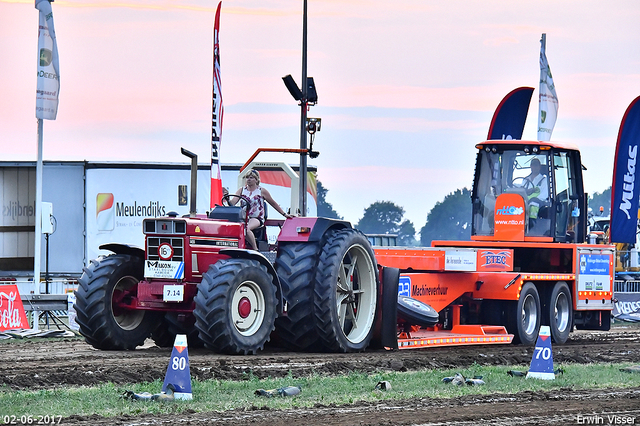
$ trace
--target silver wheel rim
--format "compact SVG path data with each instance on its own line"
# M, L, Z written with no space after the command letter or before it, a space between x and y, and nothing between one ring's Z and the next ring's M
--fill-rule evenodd
M238 333L244 336L250 336L256 333L260 328L264 320L265 314L265 301L264 296L258 284L252 281L244 281L235 291L232 300L232 309L231 315L233 323ZM247 302L249 305L249 309L248 313L243 311L246 307Z
M536 327L538 314L537 310L534 296L528 293L523 301L522 308L522 323L524 331L526 335L532 335L534 332Z
M554 320L557 330L562 333L568 328L569 324L569 301L567 295L563 292L559 292L555 299L553 304L554 310Z
M139 310L132 310L117 308L118 315L114 312L114 308L112 305L112 315L115 321L119 326L121 328L125 330L135 330L143 322L145 311ZM138 280L130 275L122 278L117 282L112 291L112 300L116 291L126 291L137 284Z
M375 269L368 252L363 246L358 244L350 247L343 257L339 267L336 289L336 307L340 328L345 338L356 345L366 339L372 327L375 314L376 300L376 288Z

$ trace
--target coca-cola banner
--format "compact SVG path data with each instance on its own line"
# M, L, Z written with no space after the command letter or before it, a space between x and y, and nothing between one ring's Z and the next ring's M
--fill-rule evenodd
M626 293L616 292L614 295L615 300L612 315L617 319L627 321L640 321L640 293Z
M0 331L16 329L30 329L18 290L17 285L0 285Z

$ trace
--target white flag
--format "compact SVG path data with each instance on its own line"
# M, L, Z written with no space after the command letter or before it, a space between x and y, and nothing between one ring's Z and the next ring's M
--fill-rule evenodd
M57 115L58 105L58 98L60 85L59 76L59 71L58 52L51 3L47 0L35 0L35 6L39 13L38 50L37 83L36 106L36 118L43 119L55 120Z
M546 34L543 34L541 41L540 64L540 79L539 102L538 133L538 140L543 141L549 141L556 121L558 108L558 99L553 81L552 76L545 52L546 42Z

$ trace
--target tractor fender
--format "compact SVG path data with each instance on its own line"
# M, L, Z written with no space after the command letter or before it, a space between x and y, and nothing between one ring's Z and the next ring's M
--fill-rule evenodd
M318 242L322 240L328 231L335 231L343 229L352 229L351 223L347 221L318 217L293 217L285 221L278 237L278 242Z
M276 299L278 303L277 309L279 313L284 313L284 299L282 289L279 278L273 265L264 255L256 251L244 249L229 248L220 250L220 254L228 256L235 259L248 259L255 260L266 267L268 272L272 277L272 281L276 288Z
M139 247L132 245L117 243L107 243L99 246L99 249L103 250L107 250L112 252L116 254L124 254L134 256L143 259L145 258L145 250Z

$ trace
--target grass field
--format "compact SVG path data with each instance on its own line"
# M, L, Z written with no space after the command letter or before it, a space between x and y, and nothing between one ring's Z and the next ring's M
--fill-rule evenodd
M621 372L619 368L631 366L628 364L590 365L576 364L563 366L564 373L549 381L509 376L507 370L525 370L529 367L488 367L474 366L458 370L433 370L406 372L386 372L374 374L353 373L345 376L336 377L316 376L259 380L248 373L245 381L226 381L212 380L192 382L193 400L168 402L144 401L134 401L120 397L124 390L157 393L162 389L162 381L117 386L109 383L94 387L65 388L33 391L16 391L0 387L0 421L5 415L24 416L61 416L98 414L105 417L123 415L218 411L241 409L263 408L276 409L350 404L361 401L375 401L385 399L401 400L412 398L451 398L473 394L507 394L528 391L541 391L557 389L575 390L589 388L620 388L640 386L640 374ZM258 389L272 389L290 385L302 386L302 393L294 397L259 397L253 393ZM444 377L450 376L460 371L466 377L481 376L487 384L479 386L456 386L441 382ZM392 390L384 392L374 390L376 384L382 380L390 381Z

